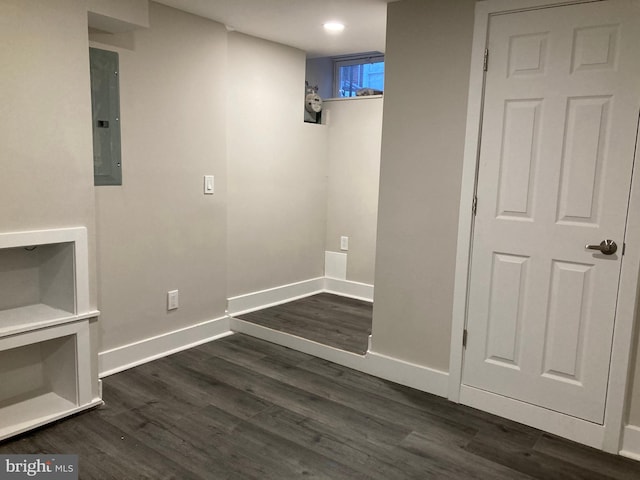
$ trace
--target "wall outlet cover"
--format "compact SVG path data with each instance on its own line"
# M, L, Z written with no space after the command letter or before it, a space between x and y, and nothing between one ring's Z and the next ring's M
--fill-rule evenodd
M172 290L174 291L169 291L167 294L167 310L175 310L179 308L179 291L177 290Z

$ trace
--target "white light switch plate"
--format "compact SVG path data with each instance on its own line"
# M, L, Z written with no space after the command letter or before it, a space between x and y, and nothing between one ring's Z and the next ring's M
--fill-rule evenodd
M174 291L169 291L167 294L167 310L174 310L179 308L179 291L177 290L172 290Z
M214 194L214 176L212 175L205 175L204 178L204 194L208 194L209 195Z

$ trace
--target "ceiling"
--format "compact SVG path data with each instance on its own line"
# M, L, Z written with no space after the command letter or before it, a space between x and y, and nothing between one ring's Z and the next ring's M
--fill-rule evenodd
M223 23L229 29L295 47L305 51L308 57L332 56L375 51L385 52L386 8L388 3L397 0L154 0L160 3ZM329 21L339 21L345 25L345 30L340 34L326 34L322 25Z

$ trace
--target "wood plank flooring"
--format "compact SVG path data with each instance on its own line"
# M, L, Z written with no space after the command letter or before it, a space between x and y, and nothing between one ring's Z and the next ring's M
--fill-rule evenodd
M285 480L290 479L499 479L640 479L640 462L606 454L509 421L301 353L246 336L237 334L135 368L104 379L104 399L107 405L0 444L0 453L79 453L81 479L261 479Z
M322 293L284 304L239 316L239 319L337 348L353 353L364 354L368 347L368 338L371 333L372 321L372 303L326 293Z

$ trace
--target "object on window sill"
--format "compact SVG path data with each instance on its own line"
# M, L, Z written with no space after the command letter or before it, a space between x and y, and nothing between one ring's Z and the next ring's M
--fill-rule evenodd
M356 91L356 96L365 96L378 95L382 95L384 91L371 88L361 88Z

